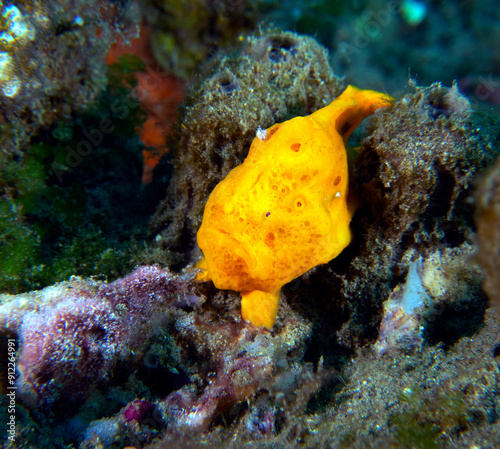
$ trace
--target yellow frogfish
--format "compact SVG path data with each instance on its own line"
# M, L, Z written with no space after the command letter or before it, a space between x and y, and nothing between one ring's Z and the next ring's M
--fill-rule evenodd
M392 101L391 97L374 91L348 86L340 96L327 106L306 117L297 117L264 130L259 129L244 162L232 170L213 190L206 204L202 224L197 234L197 241L205 257L196 266L204 271L197 277L202 280L212 280L217 288L239 291L242 295L241 313L243 318L258 326L272 327L275 321L282 286L319 264L327 263L338 255L351 241L350 221L355 208L348 200L348 167L345 143L352 132L363 120L379 108L388 106Z

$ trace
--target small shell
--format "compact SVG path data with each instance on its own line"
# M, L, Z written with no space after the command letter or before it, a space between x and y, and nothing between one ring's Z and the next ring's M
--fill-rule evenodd
M267 130L265 129L263 129L259 126L257 129L256 133L256 137L258 137L260 141L263 141L267 136Z

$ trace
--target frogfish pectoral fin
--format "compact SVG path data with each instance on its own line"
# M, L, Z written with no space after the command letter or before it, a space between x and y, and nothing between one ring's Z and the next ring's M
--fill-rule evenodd
M248 292L242 292L242 308L241 310L242 318L249 321L254 325L259 327L262 326L271 329L275 321L279 302L280 290L273 292L267 292L256 290Z
M194 268L200 270L197 274L195 279L198 281L205 282L211 280L208 269L208 265L206 260L205 258L201 258L196 264Z

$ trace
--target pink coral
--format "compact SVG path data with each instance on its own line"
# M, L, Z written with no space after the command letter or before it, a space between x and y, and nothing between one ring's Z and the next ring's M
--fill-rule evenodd
M50 299L37 310L30 311L21 318L18 328L20 339L19 370L20 376L17 382L20 394L28 405L48 405L62 398L66 401L75 402L81 401L97 382L105 380L114 364L119 360L125 360L141 349L147 341L157 322L164 315L167 305L182 306L196 299L189 293L184 279L156 266L145 266L137 269L129 275L110 284L79 280L69 284L63 284L60 289L50 288Z
M126 422L137 421L135 422L140 422L154 409L154 405L149 402L145 400L136 399L126 406L123 412L124 417Z
M206 367L207 371L204 376L207 380L201 392L195 392L193 383L171 393L159 406L171 431L190 431L201 432L206 431L218 415L227 411L240 402L249 400L261 389L284 392L291 385L295 385L295 376L301 377L302 371L293 369L288 365L286 353L287 341L287 332L275 337L250 325L239 323L215 326L211 326L198 320L178 320L176 327L182 332L177 338L186 339L192 344L197 345L197 335L201 335L200 344L210 348ZM272 432L274 424L270 415L262 428L262 433Z
M217 414L227 410L239 402L251 397L257 390L271 380L275 367L273 361L267 356L256 356L248 355L244 351L238 355L225 358L224 363L211 382L201 395L197 396L193 394L186 388L171 393L162 404L166 416L170 417L174 427L181 428L185 427L191 430L202 431L206 430Z

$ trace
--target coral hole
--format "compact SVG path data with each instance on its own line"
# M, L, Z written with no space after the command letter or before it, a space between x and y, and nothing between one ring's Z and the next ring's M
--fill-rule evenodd
M270 48L268 52L268 56L271 61L276 62L288 61L290 59L297 53L296 47L297 43L296 40L289 36L274 36L269 39L270 41Z
M435 86L423 97L422 104L423 108L431 119L434 120L442 116L448 118L453 114L458 114L463 115L467 114L470 109L470 104L466 97L460 94L455 86L451 88L447 88L440 86Z
M297 152L300 150L301 144L299 143L295 143L293 144L292 144L290 148L291 148L292 151Z
M227 72L225 73L224 73L219 76L218 83L223 93L230 94L239 88L239 85L237 79L229 73Z

